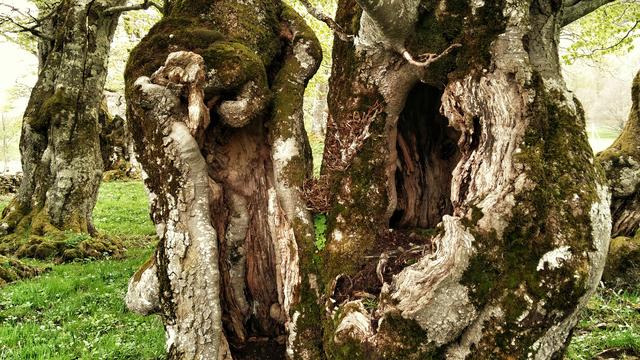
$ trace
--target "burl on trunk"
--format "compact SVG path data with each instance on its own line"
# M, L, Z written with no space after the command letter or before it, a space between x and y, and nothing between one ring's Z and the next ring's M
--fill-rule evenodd
M155 256L131 279L127 300L129 307L143 313L160 312L165 322L170 358L266 358L335 359L522 358L547 359L561 355L582 308L600 280L609 241L610 225L609 199L602 172L595 169L580 105L566 89L560 73L557 50L559 28L566 21L559 1L460 1L341 0L336 22L354 41L335 41L329 99L330 112L321 179L314 184L327 220L327 247L321 252L314 250L313 224L301 190L310 176L309 149L302 122L301 104L304 87L321 59L317 41L302 19L278 1L252 0L243 2L180 0L133 52L126 71L129 116L151 194L152 214L161 240Z

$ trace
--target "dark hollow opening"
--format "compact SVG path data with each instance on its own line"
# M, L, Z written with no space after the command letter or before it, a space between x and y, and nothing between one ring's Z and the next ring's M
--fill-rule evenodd
M457 144L460 136L459 132L448 126L448 120L440 113L442 90L419 82L409 93L405 107L400 116L397 127L397 145L398 159L395 177L397 196L397 204L396 209L390 221L391 228L399 229L418 228L434 228L441 220L444 215L451 214L453 210L451 202L451 187L452 173L461 155Z

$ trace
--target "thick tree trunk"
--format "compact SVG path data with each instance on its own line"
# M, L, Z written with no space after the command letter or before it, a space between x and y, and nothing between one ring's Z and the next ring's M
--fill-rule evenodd
M52 31L53 42L43 41L40 47L41 62L38 80L33 90L24 115L20 145L24 177L18 194L4 212L0 221L0 234L10 234L3 238L3 251L23 250L24 255L37 256L39 244L45 242L41 236L69 231L95 234L91 216L95 204L103 167L100 151L98 115L106 76L110 43L117 24L118 14L105 14L104 9L123 4L125 0L95 1L70 1L64 0L47 25ZM35 245L24 248L25 241Z
M638 73L633 81L632 90L632 106L628 119L622 132L613 144L606 150L597 155L597 160L604 168L612 194L611 208L613 224L612 229L612 239L619 236L634 237L640 225L640 135L640 73Z
M337 20L349 32L357 35L353 43L336 41L329 98L330 110L320 193L326 195L328 232L325 253L314 253L313 227L300 190L310 171L308 143L302 126L301 100L305 83L316 69L320 55L316 39L296 15L276 1L215 2L175 1L168 16L159 23L133 52L126 72L129 120L151 192L152 214L161 240L156 255L130 280L127 306L142 313L160 312L165 320L170 358L272 358L331 359L520 358L549 359L562 353L581 309L599 283L609 242L610 224L609 196L602 175L594 167L580 106L566 89L559 70L557 46L563 8L555 1L340 1ZM444 54L415 59L415 53Z
M636 288L640 279L640 235L638 231L640 224L640 93L640 71L633 80L632 89L632 105L628 119L621 134L609 148L597 155L597 159L604 169L612 195L611 205L612 219L612 241L603 279L606 285L616 287Z
M160 240L157 254L131 281L127 298L128 307L144 313L160 311L164 319L168 339L167 348L171 358L181 359L202 358L281 358L285 352L309 358L320 358L317 288L313 259L313 224L300 190L311 171L310 150L303 124L302 100L306 83L315 72L321 60L321 50L313 33L296 13L278 1L249 0L244 2L185 0L173 3L170 13L152 29L132 53L125 75L129 118L140 161L148 177L144 182L151 193L152 214Z
M358 36L354 44L336 42L334 50L334 66L329 99L330 113L323 171L334 191L328 218L326 287L333 326L325 327L325 350L330 358L524 358L547 359L562 353L578 315L599 282L608 246L610 225L609 202L604 180L594 168L580 105L566 89L558 65L557 44L562 10L557 1L484 2L480 1L386 2L343 0L338 7L338 21ZM413 66L398 55L404 53L440 53L456 42L462 47L427 66ZM361 148L345 172L335 173L333 163L346 158L347 143ZM367 130L344 125L364 117ZM362 131L368 131L366 142L358 142Z
M118 94L109 94L105 92L105 95L99 109L100 139L100 149L104 173L103 178L105 181L135 178L140 175L137 173L135 154L133 150L133 142L124 116L117 113L117 109L113 109L113 104L110 109L109 100L112 95L118 96ZM123 107L127 107L124 104L124 98L121 98Z

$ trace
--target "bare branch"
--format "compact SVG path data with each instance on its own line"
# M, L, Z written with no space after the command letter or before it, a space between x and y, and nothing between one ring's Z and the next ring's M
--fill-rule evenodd
M456 48L463 46L459 43L455 43L451 45L440 54L435 54L429 53L420 55L419 60L415 60L411 54L407 50L403 51L402 55L410 64L421 67L426 67L447 55Z
M143 0L143 2L139 4L135 5L116 6L109 8L104 11L104 14L108 15L112 15L121 13L129 11L141 10L145 10L152 6L162 12L163 10L161 6L149 0Z
M565 26L585 16L603 6L614 1L615 0L564 0L564 8L563 17L561 21L561 26Z
M42 24L38 23L31 26L27 26L19 23L12 18L8 16L0 16L0 24L9 23L16 27L18 29L11 31L13 30L4 31L7 32L19 33L26 32L32 35L42 39L50 41L54 41L55 39L45 34L38 29Z
M323 13L312 5L308 0L299 0L305 7L308 13L312 16L318 20L323 22L343 41L353 41L354 35L347 34L340 25L336 23L334 19L327 15Z
M8 9L10 14L4 15L0 15L0 24L10 24L17 28L16 30L5 30L5 32L12 33L28 33L39 38L50 41L54 41L54 38L44 33L40 28L45 21L55 15L55 13L59 4L52 6L47 14L37 17L33 16L28 9L26 13L11 5L2 3L0 5ZM29 20L24 22L17 20L15 20L21 17L24 18L29 18Z

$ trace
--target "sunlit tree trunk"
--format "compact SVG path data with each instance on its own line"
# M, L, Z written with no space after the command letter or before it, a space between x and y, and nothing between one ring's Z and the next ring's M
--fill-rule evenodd
M51 38L41 40L39 57L40 61L38 79L32 91L23 119L20 147L24 176L19 192L3 213L0 222L0 234L10 234L3 238L3 252L14 250L24 241L53 233L65 231L95 233L91 216L95 204L103 166L100 152L98 115L106 75L110 44L117 24L118 13L105 13L106 9L123 4L125 0L95 1L72 1L64 0L56 9L54 15L47 20L45 28Z
M176 1L168 17L161 21L132 53L126 75L129 119L151 193L152 215L161 241L155 256L131 279L127 296L128 307L142 313L160 312L165 322L170 358L265 358L338 359L519 358L548 359L561 356L582 308L599 283L609 242L610 224L609 196L603 175L595 169L580 105L566 89L559 68L557 46L563 8L557 1L339 1L337 20L348 33L357 34L353 42L335 41L329 99L329 116L322 175L305 193L313 206L327 218L326 250L314 252L311 219L300 192L310 170L308 146L302 124L301 102L304 87L320 59L318 43L299 17L276 1L219 2ZM246 10L259 22L245 24Z

